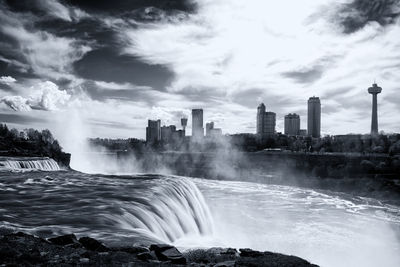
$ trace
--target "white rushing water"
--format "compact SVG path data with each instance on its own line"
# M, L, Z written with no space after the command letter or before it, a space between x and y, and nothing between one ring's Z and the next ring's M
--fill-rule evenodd
M158 185L151 190L151 194L147 196L143 195L140 200L121 205L123 213L119 216L111 215L109 218L118 222L123 229L140 232L148 237L167 243L171 243L188 235L203 236L208 236L213 235L213 221L208 207L202 195L193 182L188 179L178 178L168 178L158 181Z
M210 208L215 223L213 236L203 236L199 238L187 236L173 244L182 247L209 247L216 246L242 248L247 247L258 250L265 250L299 256L322 266L365 266L369 267L382 266L400 266L400 207L385 204L373 199L355 197L345 194L326 191L321 191L287 186L254 184L255 183L194 179Z
M400 267L400 208L372 199L356 197L347 194L285 186L228 181L220 181L163 175L110 175L88 174L68 170L60 172L2 172L0 176L0 223L4 226L45 236L74 233L79 236L87 235L101 240L107 244L122 245L164 243L171 243L183 250L195 247L211 247L216 246L242 248L246 247L263 251L271 251L298 256L321 266L371 266Z
M61 170L61 169L56 161L50 158L30 159L25 159L9 158L11 159L6 159L2 161L0 161L0 170L3 169L15 171L33 170L50 171L56 171Z

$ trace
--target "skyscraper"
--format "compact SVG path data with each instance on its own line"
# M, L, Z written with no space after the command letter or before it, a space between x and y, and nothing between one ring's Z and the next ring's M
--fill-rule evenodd
M313 137L315 138L319 138L320 136L321 124L321 105L319 97L314 96L309 98L308 103L308 114L307 129L308 135Z
M153 143L157 142L161 140L161 121L159 120L148 120L148 125L146 128L146 142L149 143Z
M377 94L381 93L382 89L381 87L377 87L379 86L375 83L372 85L373 86L368 88L368 93L371 94L372 94L372 109L371 128L371 135L377 135L378 133L378 123L377 104Z
M203 118L203 109L192 109L192 136L194 140L199 140L203 138L204 137Z
M210 136L210 133L213 128L214 130L214 122L208 122L210 123L206 123L206 136Z
M266 140L266 138L267 138L275 134L276 116L277 115L273 112L266 112L265 109L266 111L265 105L262 103L258 106L257 111L257 135L260 141L262 142Z
M290 113L284 117L284 131L285 135L299 135L300 131L300 116L295 113L292 114Z

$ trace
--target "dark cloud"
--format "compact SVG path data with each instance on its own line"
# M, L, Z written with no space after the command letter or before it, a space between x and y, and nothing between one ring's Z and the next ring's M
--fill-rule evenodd
M173 73L166 67L161 65L153 65L142 62L139 58L128 55L120 55L117 51L107 48L103 48L89 52L80 60L74 63L74 67L76 74L84 78L93 80L109 82L126 83L126 82L141 86L148 86L160 91L164 91L166 86L168 85L173 77Z
M93 41L104 46L109 46L117 44L117 38L118 32L113 29L109 27L102 21L98 19L90 17L86 17L88 18L83 18L78 21L71 22L59 19L50 19L37 21L35 24L35 27L45 30L57 36L64 37L73 38L86 41Z
M154 98L151 93L152 90L148 88L136 88L130 85L121 85L121 88L116 89L114 88L110 88L97 86L94 81L87 81L81 85L82 90L88 94L93 100L104 101L110 99L123 100L121 101L143 102L148 103L149 105L153 105L161 99Z
M34 117L29 115L21 114L23 113L14 114L4 113L0 113L0 121L4 123L9 123L20 124L25 125L23 124L34 123L41 123L46 122L46 120L42 118L38 117Z
M187 12L194 12L196 9L196 5L194 1L188 0L132 0L128 1L124 0L112 0L114 1L106 0L66 0L65 2L72 5L80 8L89 12L99 12L113 14L118 13L129 12L140 8L147 7L155 7L167 11L175 10Z
M343 4L339 9L334 19L337 22L343 27L343 32L349 34L361 29L370 22L376 22L383 26L391 24L395 22L396 18L400 16L400 0L354 0L349 3Z
M285 77L293 79L294 80L299 83L307 84L312 83L319 79L322 76L323 72L323 67L319 65L318 65L308 69L304 69L293 71L286 72L281 75Z

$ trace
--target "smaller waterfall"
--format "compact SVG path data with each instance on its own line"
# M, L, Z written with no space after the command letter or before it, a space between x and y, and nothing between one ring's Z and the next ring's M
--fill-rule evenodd
M52 171L56 171L61 170L61 169L56 161L50 158L32 159L12 159L10 158L3 161L0 161L0 169L7 170L19 171L20 170L31 170Z

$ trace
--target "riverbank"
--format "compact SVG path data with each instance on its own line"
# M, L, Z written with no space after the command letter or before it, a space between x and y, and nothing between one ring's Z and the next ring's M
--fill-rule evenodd
M243 152L224 150L217 152L209 152L189 153L176 152L148 153L134 156L126 152L115 153L114 161L121 163L122 167L134 165L143 173L156 173L160 171L177 175L210 179L252 182L264 184L286 185L306 188L328 190L352 194L356 196L374 198L398 205L400 204L400 156L375 153L368 154L354 153L310 153L263 151L259 152ZM110 160L113 156L108 156Z
M190 250L182 253L176 248L172 246L163 244L154 244L147 247L142 246L130 247L108 247L97 240L89 237L84 237L78 238L73 234L55 237L46 239L20 232L15 233L2 233L0 239L0 265L10 266L14 265L33 266L142 266L175 266L179 265L192 266L213 266L217 267L230 266L290 266L305 267L318 266L298 257L285 255L271 252L261 252L248 249L219 248L201 249Z

